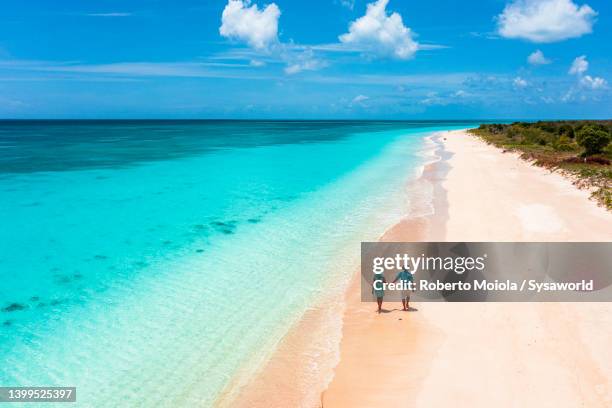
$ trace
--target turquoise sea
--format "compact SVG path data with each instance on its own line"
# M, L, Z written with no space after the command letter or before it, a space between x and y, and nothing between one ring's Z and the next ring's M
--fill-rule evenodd
M268 357L285 333L323 295L342 288L359 260L359 241L375 239L400 216L409 215L411 197L406 188L409 178L417 176L424 161L424 136L434 131L473 126L468 122L181 121L1 121L0 128L0 386L77 386L77 406L211 406L239 372L251 372Z

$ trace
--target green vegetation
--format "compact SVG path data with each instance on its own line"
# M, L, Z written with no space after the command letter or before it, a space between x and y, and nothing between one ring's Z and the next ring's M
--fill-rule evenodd
M577 144L584 148L583 156L586 157L603 153L603 149L609 145L611 138L610 132L607 130L602 130L591 125L587 125L577 132L576 139Z
M510 124L484 124L470 131L489 143L504 149L521 153L522 158L531 161L537 165L562 172L570 176L579 187L593 189L593 197L608 209L612 211L612 190L611 186L612 174L612 121L542 121L534 123L518 122Z

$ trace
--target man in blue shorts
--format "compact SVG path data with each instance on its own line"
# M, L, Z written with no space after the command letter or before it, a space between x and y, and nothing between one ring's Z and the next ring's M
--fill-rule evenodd
M410 290L407 289L409 283L414 281L413 275L405 268L400 272L398 273L393 283L395 283L400 280L404 286L405 285L406 289L402 289L401 294L403 309L405 311L409 310Z

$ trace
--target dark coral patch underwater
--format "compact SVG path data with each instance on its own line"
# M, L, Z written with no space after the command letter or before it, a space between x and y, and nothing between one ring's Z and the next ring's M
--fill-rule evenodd
M15 303L12 303L2 309L3 312L12 312L19 311L27 309L27 305L24 305L19 303L13 302Z

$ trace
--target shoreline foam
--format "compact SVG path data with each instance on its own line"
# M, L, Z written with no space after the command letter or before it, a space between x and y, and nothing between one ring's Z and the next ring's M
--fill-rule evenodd
M340 364L336 367L334 377L330 385L322 394L322 407L369 407L387 403L391 406L413 406L418 389L425 380L431 362L435 356L437 346L442 340L442 334L435 326L422 319L417 310L403 313L396 302L383 304L383 313L379 315L374 312L376 304L360 301L361 274L357 270L346 295L346 307L343 320ZM411 207L412 212L390 228L380 237L378 241L419 241L439 239L443 238L446 209L445 197L439 182L447 171L443 145L438 141L444 134L438 131L425 138L430 144L430 159L422 168L420 176L410 182L408 188L430 189L429 199L426 203L428 211L416 211ZM418 349L419 353L397 353L398 349ZM409 369L417 365L418 369Z

